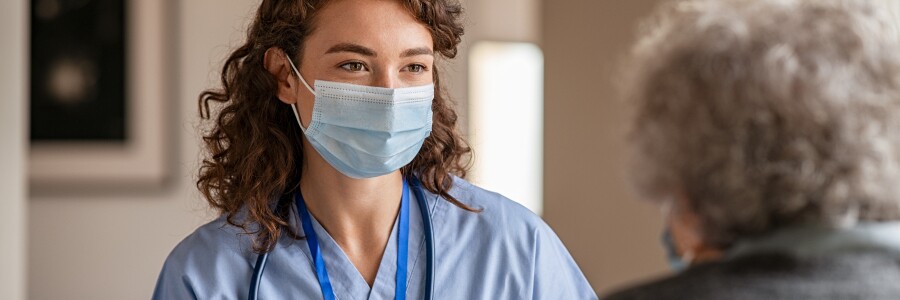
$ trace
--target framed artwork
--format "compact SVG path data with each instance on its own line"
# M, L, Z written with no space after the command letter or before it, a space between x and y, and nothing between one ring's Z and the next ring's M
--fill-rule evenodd
M167 163L171 139L168 125L174 121L167 112L173 84L168 78L171 44L169 25L175 23L167 19L167 1L107 0L31 0L30 81L30 129L29 180L32 193L47 193L78 190L126 189L160 186L166 181L169 169Z

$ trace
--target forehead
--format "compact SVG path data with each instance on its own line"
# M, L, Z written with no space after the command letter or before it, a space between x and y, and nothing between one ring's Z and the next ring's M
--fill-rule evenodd
M429 29L415 18L407 8L398 0L336 0L328 3L318 13L315 22L315 29L306 42L307 49L326 48L338 43L353 43L372 48L379 52L393 50L402 51L409 48L420 47L433 48L433 41Z

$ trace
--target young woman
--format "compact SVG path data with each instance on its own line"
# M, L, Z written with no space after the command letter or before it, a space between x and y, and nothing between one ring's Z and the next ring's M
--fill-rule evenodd
M222 71L222 89L204 92L200 97L201 115L210 116L210 103L218 105L217 114L204 138L208 154L199 173L198 188L222 217L198 229L175 248L165 263L156 287L154 299L233 299L237 298L292 299L566 299L592 299L597 297L556 235L539 217L500 195L480 189L463 180L469 149L455 128L457 116L438 79L437 58L454 58L463 30L459 22L461 7L450 0L263 0L248 31L246 43L232 53Z

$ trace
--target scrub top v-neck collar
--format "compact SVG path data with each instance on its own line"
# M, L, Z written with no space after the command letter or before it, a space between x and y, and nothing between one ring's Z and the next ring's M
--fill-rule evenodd
M370 288L361 274L338 244L314 217L310 214L313 229L316 233L318 242L336 299L394 299L394 291L396 282L397 260L397 237L399 216L395 218L391 233L380 262L374 283ZM425 273L419 264L425 265L423 220L419 212L419 206L415 194L410 191L409 206L410 211L409 230L409 243L407 263L408 272L407 277L407 291L408 299L414 299L416 294L409 291L421 291ZM300 241L296 246L301 248L307 261L296 266L302 268L309 268L309 272L315 273L315 261L305 241ZM294 214L298 231L305 237L301 223L300 216L295 207Z

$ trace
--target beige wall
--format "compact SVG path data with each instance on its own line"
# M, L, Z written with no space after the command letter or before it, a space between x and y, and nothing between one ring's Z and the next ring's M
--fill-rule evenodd
M0 258L0 291L3 299L17 300L25 299L26 281L25 225L26 207L26 183L24 179L27 144L27 97L26 64L28 60L26 52L27 38L27 2L23 0L5 0L0 5L0 37L5 43L0 49L0 88L0 196Z
M616 97L615 71L633 40L638 20L648 14L657 1L653 0L616 1L566 0L502 0L484 1L468 0L467 5L467 39L463 46L455 68L463 80L454 80L454 95L466 95L467 48L478 41L487 40L534 42L540 44L545 54L544 218L560 236L595 289L604 294L615 288L665 273L667 269L659 243L660 215L656 207L636 200L628 188L624 139L626 116L623 112L626 108ZM461 110L466 111L465 96L461 102Z
M626 128L626 107L616 97L614 82L618 77L615 71L633 39L637 19L648 14L656 0L619 1L615 0L553 0L543 2L542 16L542 43L545 53L545 194L545 218L561 237L592 284L601 294L609 292L609 288L665 271L663 254L658 241L660 223L658 210L651 205L637 201L630 191L627 183L623 134Z
M195 98L202 89L213 85L221 61L231 45L238 41L255 1L235 0L193 0L189 1L164 1L175 6L167 21L177 27L166 35L175 60L165 62L175 89L164 94L173 96L170 119L174 127L169 138L175 147L174 177L166 188L156 191L102 193L66 196L35 196L30 198L29 227L29 278L28 291L30 299L146 299L150 297L157 275L168 252L185 236L212 217L191 183L197 166L198 142L195 127L197 123Z

